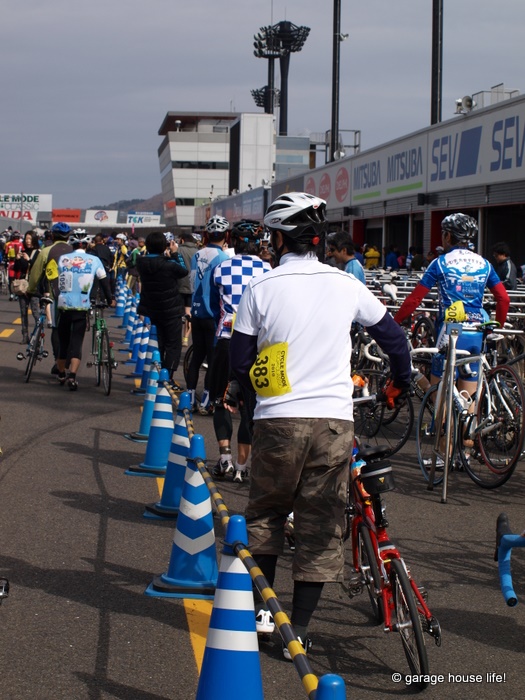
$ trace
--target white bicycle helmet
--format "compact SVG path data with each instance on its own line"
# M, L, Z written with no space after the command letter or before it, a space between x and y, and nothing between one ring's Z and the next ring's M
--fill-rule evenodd
M210 218L206 224L205 229L209 237L214 238L223 238L228 231L230 227L228 220L224 217L219 215L215 215Z
M174 235L170 232L164 232L164 235L168 244L172 242L174 239Z
M280 195L268 208L264 218L264 224L268 229L280 231L297 242L318 244L321 235L326 231L327 224L326 217L326 201L309 193L293 192Z

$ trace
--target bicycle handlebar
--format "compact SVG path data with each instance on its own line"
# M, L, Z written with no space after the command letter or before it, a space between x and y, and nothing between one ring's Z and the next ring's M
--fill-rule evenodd
M509 523L507 513L502 513L498 516L497 525L496 557L498 564L500 586L503 596L508 606L512 607L517 604L518 598L513 587L511 567L511 551L513 547L525 547L525 536L522 535L512 534Z

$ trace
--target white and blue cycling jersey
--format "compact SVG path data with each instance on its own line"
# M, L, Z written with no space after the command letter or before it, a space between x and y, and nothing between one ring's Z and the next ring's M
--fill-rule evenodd
M90 310L90 294L95 278L101 279L106 277L106 271L100 259L80 249L63 255L58 259L58 285L59 293L57 305L58 309L67 310L67 309Z
M199 319L210 318L218 319L219 314L219 294L217 289L213 283L213 273L216 267L222 262L231 258L227 255L219 245L210 244L194 254L191 260L190 282L192 289L192 300L191 315Z
M420 281L422 285L428 288L437 287L439 299L438 326L443 323L446 309L456 302L461 301L464 306L468 323L481 323L490 319L483 308L483 297L486 286L490 289L500 282L499 278L491 264L481 256L465 248L459 248L455 247L432 261Z
M216 334L217 338L231 338L233 317L236 312L244 290L251 279L271 270L270 264L256 256L244 254L238 254L216 266L213 276L214 283L219 290L220 296L220 314Z
M483 297L486 286L490 289L500 282L499 278L491 264L481 256L466 248L453 248L446 253L433 260L419 282L427 288L438 287L439 309L436 325L437 347L441 347L447 343L446 328L444 324L445 312L454 302L462 302L466 315L465 324L478 324L490 320L488 314L483 308ZM482 333L473 329L469 330L468 325L458 339L456 348L466 350L472 355L480 354L483 338ZM442 377L444 362L444 355L434 355L431 372L435 376ZM479 370L478 363L473 363L470 369L472 374L464 379L474 381Z

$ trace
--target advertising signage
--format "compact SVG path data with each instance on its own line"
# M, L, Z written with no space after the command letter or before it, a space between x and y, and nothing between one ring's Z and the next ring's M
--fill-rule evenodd
M16 221L24 221L36 225L38 222L38 215L40 211L48 213L52 211L52 195L43 194L27 194L19 193L17 194L0 194L0 217L7 218Z

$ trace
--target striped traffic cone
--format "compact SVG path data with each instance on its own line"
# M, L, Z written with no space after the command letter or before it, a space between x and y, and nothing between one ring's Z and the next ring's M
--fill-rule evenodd
M152 363L148 378L148 383L142 409L140 425L137 432L123 435L128 439L135 442L147 442L148 440L152 419L154 411L159 379L160 353L156 350L152 356Z
M157 331L155 324L151 324L150 329L145 361L141 381L140 387L131 393L143 394L146 390L154 351L159 351Z
M190 442L186 422L183 411L191 408L190 393L184 392L180 397L174 423L174 430L163 488L160 501L145 507L144 517L160 519L173 518L177 517L180 509L180 504L186 469L186 464L190 447Z
M133 303L133 294L129 286L126 291L126 300L125 305L124 312L121 325L118 327L127 329L128 322L130 314L132 309Z
M128 344L128 348L132 338L133 332L137 317L137 302L133 297L131 308L127 322L125 335L123 339L123 342Z
M197 692L195 700L215 700L218 696L233 700L263 700L262 680L255 617L254 602L251 578L243 563L233 552L231 544L235 542L246 543L248 539L245 520L242 516L236 515L229 519L213 605ZM236 669L233 674L226 669Z
M211 501L208 489L194 461L200 459L205 460L204 438L200 435L194 435L191 441L189 459L187 464L184 482L168 571L154 578L145 591L147 595L161 597L204 599L213 599L217 580L217 565L215 537Z
M119 279L117 293L117 302L113 316L113 317L120 318L124 317L124 313L126 298L127 294L126 293L127 286L121 277Z
M143 476L165 476L167 464L174 427L172 400L164 384L169 378L169 372L163 368L160 372L154 408L144 461L136 467L130 467L125 473L126 475Z
M128 358L123 364L129 365L131 364L135 365L137 361L140 349L142 337L144 330L145 325L147 325L147 318L138 316L137 321L132 340L131 339L129 350L130 354Z
M145 323L143 327L134 371L130 374L125 376L127 378L141 378L144 368L148 344L150 331L149 326Z

